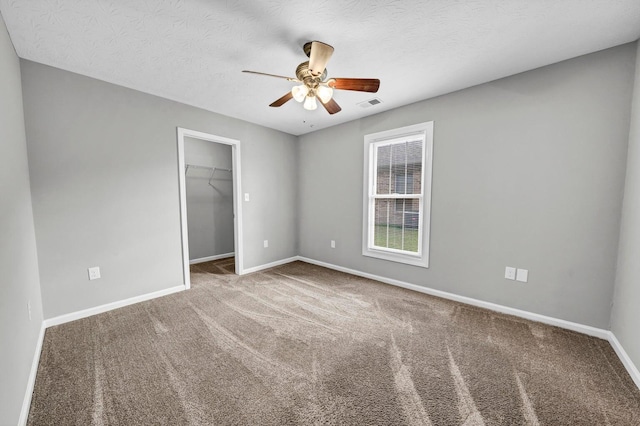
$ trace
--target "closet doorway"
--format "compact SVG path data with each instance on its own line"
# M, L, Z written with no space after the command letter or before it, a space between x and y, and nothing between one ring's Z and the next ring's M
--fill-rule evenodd
M183 272L185 288L190 288L190 264L204 262L233 256L235 261L235 274L242 274L242 229L240 194L240 141L182 128L177 128L181 230L183 261Z

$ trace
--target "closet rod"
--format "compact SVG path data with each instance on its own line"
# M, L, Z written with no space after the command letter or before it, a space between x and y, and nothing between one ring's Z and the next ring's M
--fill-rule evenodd
M186 164L186 168L185 173L191 168L196 169L202 169L209 170L214 172L217 170L232 172L232 169L231 169L216 167L200 166L198 165Z

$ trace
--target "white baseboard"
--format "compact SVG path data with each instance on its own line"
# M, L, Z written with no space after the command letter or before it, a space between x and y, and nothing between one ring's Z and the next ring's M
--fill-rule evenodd
M260 271L266 269L281 265L295 261L300 260L300 256L294 256L289 258L283 259L266 264L260 265L255 267L247 268L241 271L239 275L243 275Z
M160 297L185 290L185 285L181 285L162 290L137 296L130 298L98 306L75 312L47 319L43 321L45 327L47 328L76 320L98 314L122 307L141 302Z
M640 389L640 372L626 352L616 337L613 332L609 332L609 341L611 345L623 364L638 388Z
M225 258L234 257L236 253L232 252L229 252L231 253L227 253L211 256L206 257L190 260L189 263L190 265L207 262L211 261Z
M29 376L18 423L19 426L24 426L27 422L30 409L33 392L42 349L46 327L42 321L37 342L33 357Z
M371 279L404 288L431 295L455 301L526 319L551 325L607 340L609 339L609 331L581 324L546 316L501 305L434 289L376 275L319 261L300 256L299 255L298 260L335 270Z

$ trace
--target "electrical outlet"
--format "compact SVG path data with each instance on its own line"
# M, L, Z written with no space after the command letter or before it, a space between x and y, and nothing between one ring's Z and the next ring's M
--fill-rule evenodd
M331 240L330 244L331 248L336 248L336 244L335 240Z
M90 280L95 280L101 278L100 272L100 268L98 267L90 267L92 268L88 268L89 281Z
M508 265L505 269L505 278L511 280L515 280L516 276L516 268L514 267L508 267Z
M517 269L516 278L517 281L522 282L528 282L528 270L524 269Z
M264 240L263 244L264 246L264 248L268 248L269 246L268 240Z

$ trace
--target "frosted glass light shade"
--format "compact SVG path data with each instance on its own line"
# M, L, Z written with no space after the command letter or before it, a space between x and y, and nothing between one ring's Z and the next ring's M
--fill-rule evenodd
M321 83L316 90L316 94L324 104L330 101L332 97L333 93L333 89L330 87L322 84Z
M315 96L307 96L303 106L306 110L314 110L317 108L317 104Z
M305 98L309 91L308 87L307 86L303 84L304 85L294 86L291 91L294 99L298 102L302 102Z

